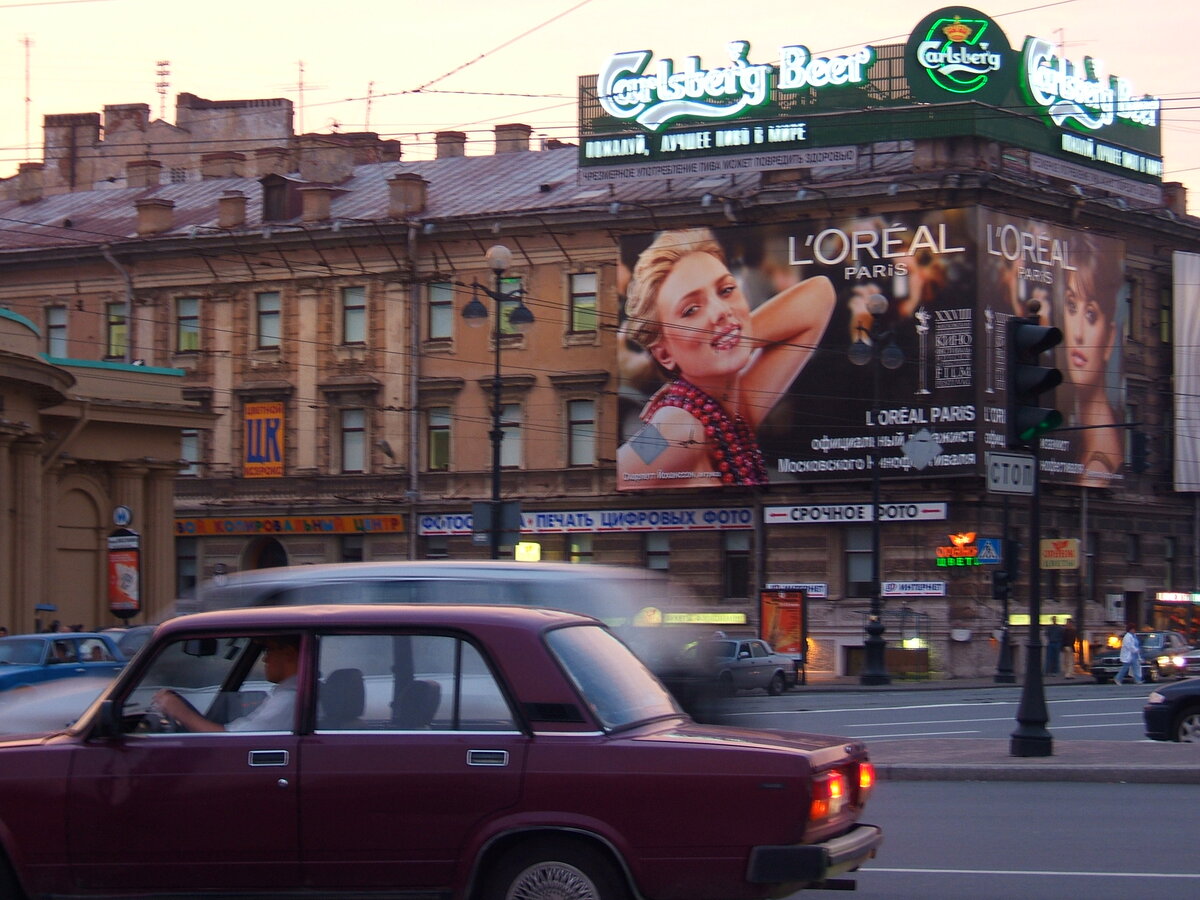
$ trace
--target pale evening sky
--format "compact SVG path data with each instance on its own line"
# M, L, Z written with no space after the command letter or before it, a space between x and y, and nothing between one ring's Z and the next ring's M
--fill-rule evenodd
M698 54L705 64L721 64L729 40L749 40L752 61L776 61L780 45L801 43L817 53L861 45L902 43L924 15L951 3L878 0L832 3L811 0L524 0L514 4L473 0L290 0L203 0L0 0L0 112L0 178L12 175L21 161L41 159L42 119L45 114L100 112L105 104L146 103L158 118L162 101L157 82L166 81L165 119L173 122L175 93L188 92L214 100L286 97L297 103L296 131L369 130L403 141L405 158L430 157L434 131L452 129L469 132L469 153L490 153L492 126L523 121L539 136L576 140L576 76L594 72L612 52L645 49L674 58ZM1102 62L1105 72L1129 79L1137 93L1163 98L1165 180L1189 184L1189 211L1200 214L1200 69L1191 45L1200 31L1200 7L1166 0L993 1L969 4L996 19L1014 47L1030 34L1065 43L1065 56L1078 63L1089 54ZM169 61L169 76L157 75L159 61Z

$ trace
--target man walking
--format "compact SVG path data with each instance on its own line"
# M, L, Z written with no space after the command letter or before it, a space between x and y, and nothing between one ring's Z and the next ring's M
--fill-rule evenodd
M1114 683L1120 685L1123 677L1128 673L1132 673L1137 684L1142 684L1143 680L1141 668L1141 646L1135 631L1135 623L1128 623L1121 643L1120 654L1121 665L1114 679Z
M1061 659L1063 643L1063 627L1059 625L1057 616L1052 616L1050 625L1046 629L1046 642L1044 664L1044 675L1059 675L1059 666Z

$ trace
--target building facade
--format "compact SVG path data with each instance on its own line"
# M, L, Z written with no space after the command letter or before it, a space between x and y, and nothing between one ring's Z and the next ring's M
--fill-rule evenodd
M729 125L683 119L652 131L622 121L622 106L587 113L597 80L582 79L581 146L531 150L527 126L498 126L494 155L463 156L461 133L440 134L437 160L360 163L351 146L322 145L319 167L297 146L267 172L17 199L2 205L0 303L30 319L77 358L134 361L184 371L185 395L212 416L212 426L184 432L185 467L175 485L176 592L187 592L190 579L285 563L488 556L491 538L478 521L494 499L519 505L520 518L504 526L503 555L536 550L541 559L651 566L689 583L703 605L779 639L777 608L798 604L804 615L787 619L807 647L810 668L844 674L859 671L865 627L878 589L891 669L898 674L985 675L994 670L1004 624L1020 638L1035 577L1044 617L1071 618L1089 640L1100 641L1124 619L1197 633L1198 480L1185 474L1193 452L1179 380L1190 372L1188 337L1197 280L1181 277L1200 254L1200 222L1187 216L1182 187L1102 159L1065 158L1055 128L981 102L926 106L909 75L879 81L890 102L863 101L869 85L851 85L861 130L844 129L846 94L835 113L814 105L802 128L781 86L800 74L773 68L773 108ZM758 479L653 467L657 455L693 443L642 419L670 387L627 305L639 259L660 233L702 229L751 309L797 301L785 328L764 332L754 360L784 358L793 380L755 379L744 403L767 472ZM1006 322L1030 315L1065 332L1057 363L1068 379L1055 398L1068 421L1039 445L1041 546L1029 546L1032 499L993 476L1005 444ZM905 55L899 46L823 64L845 74ZM726 326L696 325L706 344L740 344ZM462 311L475 299L489 312L485 327L471 328ZM731 457L749 455L751 441L734 435L723 445ZM1142 169L1154 169L1154 148L1130 146ZM1078 316L1109 329L1071 338ZM518 305L533 315L523 332L506 317ZM502 269L488 263L494 244L512 252ZM780 146L754 154L757 130ZM827 147L794 147L824 131ZM1015 575L1008 597L993 572ZM875 294L890 302L872 315Z

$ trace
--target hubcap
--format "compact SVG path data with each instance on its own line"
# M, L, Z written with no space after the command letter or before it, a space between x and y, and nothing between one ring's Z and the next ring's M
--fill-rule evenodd
M1200 742L1200 713L1192 713L1183 718L1180 722L1178 730L1178 737L1181 742Z
M528 868L517 877L506 895L506 900L601 900L595 885L582 871L565 863L554 861L538 863Z

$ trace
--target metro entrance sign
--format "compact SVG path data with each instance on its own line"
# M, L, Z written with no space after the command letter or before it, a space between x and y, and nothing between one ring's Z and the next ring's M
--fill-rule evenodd
M1031 455L993 451L988 451L986 456L987 490L991 493L1030 495L1034 494L1035 468L1034 459Z

